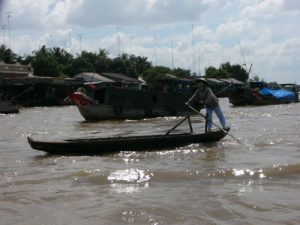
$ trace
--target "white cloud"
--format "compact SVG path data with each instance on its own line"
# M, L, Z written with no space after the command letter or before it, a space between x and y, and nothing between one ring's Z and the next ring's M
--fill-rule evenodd
M229 21L224 24L221 24L217 29L217 36L220 38L230 38L235 36L240 35L246 32L248 33L248 31L254 29L254 27L255 23L253 21L246 19L241 19L243 20L233 21Z
M11 0L13 1L8 1L7 8L11 13L11 24L13 24L15 29L25 29L29 27L32 29L33 28L42 28L44 23L44 17L47 12L48 4L48 2L44 0L34 2L31 0L17 1L19 0ZM7 15L1 15L3 16L1 17L5 16Z
M13 46L15 52L25 52L31 53L32 49L37 49L39 45L36 40L34 43L29 35L21 35L23 36L19 36ZM22 57L22 53L21 54Z
M300 9L300 1L298 0L285 0L287 1L283 1L282 8L283 11L298 11L299 13Z
M294 11L300 11L300 1L296 0L263 0L265 1L260 1L255 4L246 7L242 10L241 14L242 16L253 17L257 17L274 16L276 13Z
M200 41L207 40L215 40L216 38L216 37L213 30L206 26L199 26L194 29L194 36L195 40L202 40Z
M110 24L111 25L122 25L130 23L133 24L152 24L167 23L179 21L188 21L197 19L200 13L208 8L199 1L190 0L184 1L178 1L162 0L158 1L150 0L141 0L125 1L121 0L97 1L86 0L79 2L82 4L72 5L68 14L67 21L71 24L90 26L98 26Z
M68 11L68 6L66 2L64 1L59 1L54 4L53 9L50 9L50 10L45 18L46 23L55 25L59 26L63 26L65 22L66 14L65 12Z

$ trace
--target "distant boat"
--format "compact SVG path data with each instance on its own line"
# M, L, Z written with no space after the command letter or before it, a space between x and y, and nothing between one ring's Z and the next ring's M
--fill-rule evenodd
M270 89L265 87L260 89L258 88L253 89L249 88L238 88L233 91L228 95L229 101L232 104L237 106L240 105L262 105L281 104L290 103L299 101L298 93L295 91L288 90L282 89Z
M139 90L135 89L116 87L102 87L100 88L93 89L89 95L83 90L77 91L70 95L69 97L77 106L84 119L89 121L96 120L123 119L138 119L152 117L186 115L188 112L191 113L190 109L186 107L184 103L193 95L191 90L163 93L165 92L159 91Z
M13 102L6 100L0 100L0 114L4 114L19 113L19 109L18 105L13 103Z

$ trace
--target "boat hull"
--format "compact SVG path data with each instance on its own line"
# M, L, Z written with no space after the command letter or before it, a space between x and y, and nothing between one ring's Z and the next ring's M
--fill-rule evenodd
M228 95L229 101L232 105L236 106L251 105L259 106L266 105L286 104L289 103L297 102L299 101L298 97L298 93L295 93L295 94L293 98L285 99L279 99L271 95L261 95L257 90L253 89L250 89L245 88L241 89L237 89L233 91Z
M156 117L167 116L181 116L191 113L191 110L184 104L192 94L190 93L164 93L151 91L131 90L116 88L108 88L101 90L96 90L93 98L82 92L76 92L70 95L69 97L77 106L81 115L83 116L85 120L92 121L115 119L136 119Z
M137 151L154 150L165 149L183 146L193 143L198 143L215 142L220 140L225 137L228 131L220 130L211 132L198 134L192 134L188 133L180 134L156 135L123 137L101 138L93 138L71 139L53 141L43 140L35 140L29 136L27 138L30 145L33 149L46 152L51 154L66 155L70 154L73 155L98 155L121 151Z
M113 119L137 119L145 117L145 115L144 110L132 108L125 108L127 109L119 108L114 108L113 106L102 104L96 104L94 105L91 104L87 105L77 105L78 109L80 113L84 118L85 120L90 121L106 120Z
M79 111L83 118L88 121L114 120L115 119L119 120L122 119L136 119L149 118L167 116L181 116L186 115L190 113L191 115L191 112L183 111L178 111L174 112L160 108L155 108L150 110L152 111L147 111L146 109L127 107L123 108L123 107L108 105L103 104L99 104L91 105L93 104L90 104L86 105L77 105Z
M1 101L0 104L0 114L4 114L19 113L19 109L17 105L13 104L9 101Z

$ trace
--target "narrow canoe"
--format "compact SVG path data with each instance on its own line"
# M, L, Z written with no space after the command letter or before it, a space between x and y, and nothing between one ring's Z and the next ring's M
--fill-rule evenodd
M165 149L183 146L193 143L198 143L215 142L220 140L225 137L229 129L225 131L223 130L212 131L212 132L196 134L192 133L171 134L165 135L153 135L141 136L119 137L97 138L83 138L59 140L35 140L29 136L27 138L30 145L33 149L46 152L51 154L66 155L98 155L121 151L139 151L152 150Z

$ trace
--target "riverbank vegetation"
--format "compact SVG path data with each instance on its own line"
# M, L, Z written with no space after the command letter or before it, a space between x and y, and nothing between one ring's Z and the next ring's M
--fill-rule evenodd
M104 49L99 49L98 52L93 52L83 51L79 54L73 55L62 48L57 47L49 48L43 45L40 49L33 51L31 55L21 56L18 55L4 45L0 45L0 61L11 64L13 63L28 64L32 65L35 76L48 77L59 77L63 78L72 77L82 72L92 72L101 73L105 72L116 73L121 73L134 78L138 78L141 74L145 80L150 82L154 80L159 79L162 74L170 74L179 78L187 78L197 75L190 72L192 71L181 68L176 68L172 69L164 66L153 66L147 57L131 55L124 53L114 58L109 57L109 52ZM211 66L205 69L205 77L222 78L227 78L232 77L243 82L247 81L249 77L249 73L239 64L232 65L228 62L221 64L219 68Z

